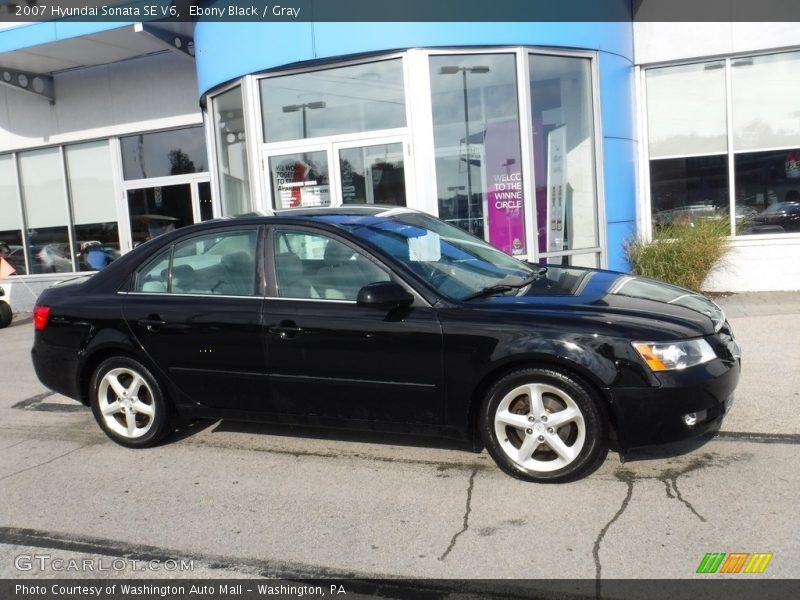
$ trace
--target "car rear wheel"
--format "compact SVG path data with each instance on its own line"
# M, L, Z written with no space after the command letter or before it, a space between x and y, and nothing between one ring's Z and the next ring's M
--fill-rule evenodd
M146 447L154 445L161 441L172 429L171 409L157 382L147 368L137 361L126 357L115 357L106 360L97 367L91 381L91 403L94 416L100 426L113 441L128 447Z
M595 392L578 378L566 372L540 368L528 368L514 371L500 379L490 390L483 404L479 418L479 425L484 444L499 467L509 474L523 480L541 482L562 482L580 478L606 455L608 432L607 418L603 407Z

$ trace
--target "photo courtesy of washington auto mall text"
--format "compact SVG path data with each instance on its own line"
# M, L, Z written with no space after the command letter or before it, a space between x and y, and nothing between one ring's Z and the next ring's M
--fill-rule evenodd
M316 599L321 598L361 598L365 596L354 594L348 595L346 584L341 582L321 584L317 582L313 585L300 583L247 579L249 580L211 581L149 580L148 582L99 580L85 583L63 580L58 582L14 583L0 584L1 598L26 598L38 600L74 600L95 598L105 600L151 600L204 598L209 600L223 598L242 600L261 598L281 599L298 598ZM14 595L5 595L6 589Z

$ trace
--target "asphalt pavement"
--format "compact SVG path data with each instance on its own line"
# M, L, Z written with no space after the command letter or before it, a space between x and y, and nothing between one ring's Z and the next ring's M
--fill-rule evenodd
M800 522L796 517L800 478L796 455L800 441L800 292L720 296L743 351L743 371L734 407L718 437L698 447L635 456L625 462L612 452L597 472L567 486L522 483L501 473L485 452L477 455L438 441L367 434L326 433L229 422L202 423L185 429L157 448L134 451L115 446L98 430L88 409L44 389L34 376L29 356L33 327L24 316L0 334L0 578L98 576L97 571L58 572L51 565L19 563L19 557L34 554L87 558L93 566L116 557L148 557L192 562L192 570L138 571L129 562L101 576L236 577L268 576L289 577L574 578L692 578L706 552L772 552L764 578L798 578L800 571Z

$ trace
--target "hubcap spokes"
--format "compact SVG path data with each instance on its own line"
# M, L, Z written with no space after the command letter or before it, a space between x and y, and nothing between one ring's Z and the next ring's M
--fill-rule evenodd
M111 370L101 379L98 391L99 407L105 423L113 432L128 438L135 438L140 437L149 431L152 426L155 413L155 406L151 389L145 380L135 371L125 368L117 368Z
M581 411L570 395L560 388L545 383L532 383L519 386L506 394L498 405L495 417L495 432L501 447L508 457L529 472L548 472L560 469L570 464L577 458L585 442L586 427Z

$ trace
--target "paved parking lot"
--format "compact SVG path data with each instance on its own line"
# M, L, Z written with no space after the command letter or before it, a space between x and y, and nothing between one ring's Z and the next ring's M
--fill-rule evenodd
M800 577L800 520L796 519L800 480L797 458L800 429L800 293L722 297L744 352L744 368L735 406L720 437L680 455L639 456L624 463L612 452L599 470L583 481L561 486L526 484L501 474L486 453L474 454L431 440L322 433L225 422L205 423L186 429L158 448L133 452L112 444L97 428L88 409L45 390L34 377L29 357L33 326L25 322L0 331L0 577L59 576L82 577L93 574L57 572L37 564L22 570L17 557L37 552L65 558L155 557L161 560L191 560L194 571L139 572L129 563L102 576L187 576L220 577L267 575L293 577L404 576L442 578L688 578L707 552L771 552L774 556L762 577Z

